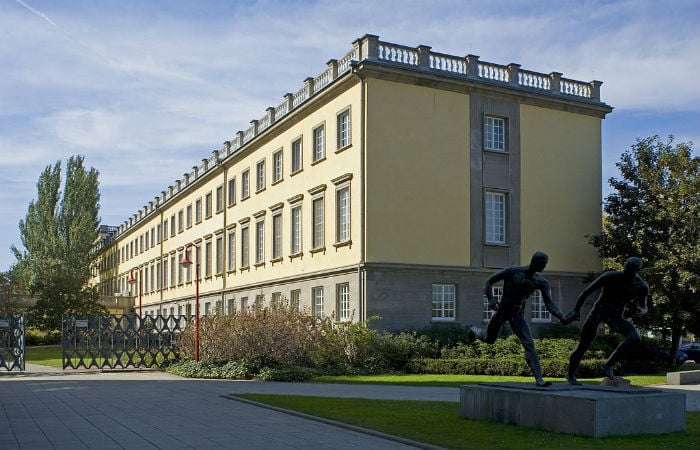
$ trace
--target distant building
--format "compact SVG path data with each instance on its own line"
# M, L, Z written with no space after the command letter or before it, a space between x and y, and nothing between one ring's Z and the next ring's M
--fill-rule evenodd
M501 65L480 61L478 56L457 57L434 52L427 45L413 48L380 41L377 36L365 35L340 60L330 60L326 72L304 81L304 86L216 150L126 221L100 247L93 278L105 296L130 296L145 314L192 314L195 294L195 265L187 269L179 263L188 248L191 261L201 261L200 305L202 314L224 313L284 300L296 303L314 313L345 321L381 317L373 326L385 329L421 328L437 323L469 325L489 319L481 289L486 278L501 267L528 263L532 253L539 249L551 255L545 275L562 310L572 307L586 273L600 269L600 262L587 237L601 230L601 120L613 109L600 100L600 82L573 81L556 72L542 74L522 69L518 64ZM551 322L539 296L533 296L530 315L533 323Z

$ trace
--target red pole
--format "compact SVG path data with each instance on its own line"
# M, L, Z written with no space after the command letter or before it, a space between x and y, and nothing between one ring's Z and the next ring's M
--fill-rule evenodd
M195 248L196 256L196 278L195 307L195 321L194 340L195 350L194 348L195 356L195 361L199 363L199 352L200 348L199 341L199 290L199 276L200 278L199 270L200 272L199 263L199 254L197 250L199 249Z

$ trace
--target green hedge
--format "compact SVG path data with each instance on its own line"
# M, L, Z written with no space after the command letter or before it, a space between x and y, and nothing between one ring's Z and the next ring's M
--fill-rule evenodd
M531 376L531 372L523 357L493 358L428 359L413 359L406 365L406 372L416 374L464 374L487 375L522 376ZM543 375L549 377L564 377L568 364L568 359L542 359L541 363ZM584 378L604 376L603 359L588 359L582 361L577 372L578 377Z
M56 345L61 344L61 330L54 330L46 331L33 328L28 328L25 332L25 344L29 346L40 345Z

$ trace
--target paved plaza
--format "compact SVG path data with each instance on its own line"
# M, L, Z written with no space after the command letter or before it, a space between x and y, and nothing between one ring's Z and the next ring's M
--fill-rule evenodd
M226 395L238 393L259 393L410 400L459 401L459 388L450 388L308 383L283 383L219 380L194 380L156 371L79 372L63 373L58 369L28 364L26 373L0 373L0 446L3 450L26 449L334 449L389 449L434 448L429 446L376 432L334 424L230 399ZM687 410L700 411L700 385L687 386L665 386L670 389L682 389L686 394Z

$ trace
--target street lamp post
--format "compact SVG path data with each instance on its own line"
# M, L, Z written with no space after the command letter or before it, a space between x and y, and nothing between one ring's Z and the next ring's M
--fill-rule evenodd
M139 308L139 318L143 318L142 311L142 273L140 269L137 269L139 275L138 279L134 277L133 272L133 268L127 281L132 286L138 282L138 286Z
M180 262L181 265L187 268L191 267L193 263L188 256L189 247L195 247L195 307L194 342L194 353L195 361L199 363L199 352L200 348L199 341L199 293L200 271L200 265L198 247L190 243L185 249L182 260Z

